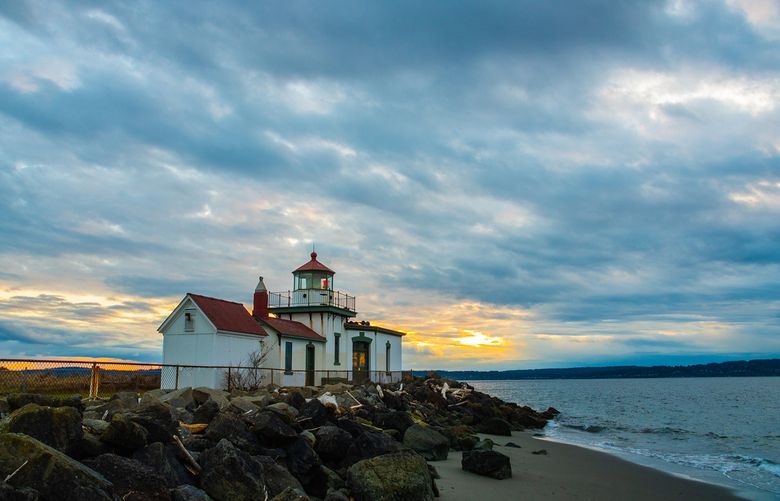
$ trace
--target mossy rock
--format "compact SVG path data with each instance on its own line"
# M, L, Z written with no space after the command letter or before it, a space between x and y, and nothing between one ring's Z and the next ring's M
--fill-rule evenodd
M430 501L434 500L433 482L426 463L423 457L412 451L404 451L383 455L357 462L347 470L347 482L353 496L358 501Z
M80 411L72 407L44 407L32 402L13 412L3 427L5 432L22 433L35 438L48 445L53 447L62 452L71 453L77 446L83 435Z
M27 462L13 477L8 483L12 485L28 487L38 491L43 499L56 499L60 501L113 501L112 484L100 474L53 448L27 435L14 433L2 433L0 437L0 476L5 477Z

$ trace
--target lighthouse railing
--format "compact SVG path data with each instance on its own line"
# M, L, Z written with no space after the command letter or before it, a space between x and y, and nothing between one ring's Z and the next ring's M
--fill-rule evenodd
M326 289L299 289L292 291L268 292L268 304L269 308L295 307L304 306L331 306L352 311L356 311L356 297L339 291L335 291Z

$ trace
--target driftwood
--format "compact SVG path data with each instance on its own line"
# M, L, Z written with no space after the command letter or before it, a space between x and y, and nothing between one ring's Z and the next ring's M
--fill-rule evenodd
M194 458L184 446L180 439L176 434L173 437L175 443L186 460L188 464L185 466L189 466L188 470L190 470L194 475L198 475L202 470L201 466L197 462Z
M203 432L208 426L208 424L190 424L182 422L179 422L179 426L188 430L193 434L198 434Z

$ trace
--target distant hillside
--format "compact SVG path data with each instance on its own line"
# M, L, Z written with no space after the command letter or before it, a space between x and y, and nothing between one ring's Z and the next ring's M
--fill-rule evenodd
M458 380L522 380L545 379L591 379L614 378L659 378L682 377L737 377L780 376L780 359L738 361L682 366L654 366L648 367L634 366L590 367L554 369L538 369L495 371L452 371L440 370L436 371L439 375ZM413 371L415 375L424 376L431 371Z

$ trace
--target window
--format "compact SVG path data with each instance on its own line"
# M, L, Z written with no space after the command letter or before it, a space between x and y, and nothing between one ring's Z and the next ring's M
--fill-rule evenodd
M307 278L305 277L300 277L299 280L299 289L306 289L307 287Z
M186 311L185 313L184 328L185 331L190 332L194 331L194 311Z
M321 281L321 289L328 289L328 279L326 278L322 278Z
M387 341L386 346L386 372L390 372L391 368L391 345L389 341Z
M285 342L285 374L292 374L292 356L293 342Z
M334 365L340 365L340 359L339 361L340 353L340 340L341 334L339 333L334 333L335 342L334 349Z

